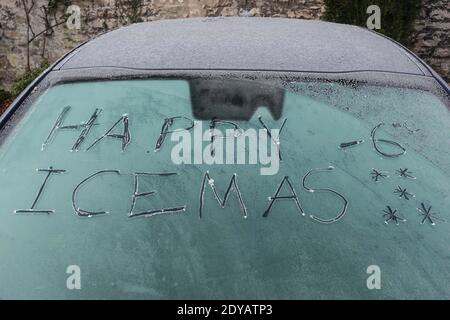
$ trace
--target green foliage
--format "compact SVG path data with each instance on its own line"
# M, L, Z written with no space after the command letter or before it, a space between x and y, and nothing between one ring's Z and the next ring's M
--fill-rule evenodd
M50 65L48 61L44 60L39 66L33 69L32 70L21 75L16 78L13 84L12 92L11 92L14 97L18 96L26 87Z
M11 98L12 96L10 92L6 91L7 90L0 89L0 104L1 106L2 102L7 100Z
M116 9L118 13L120 19L125 21L128 23L132 23L143 22L141 17L143 13L144 1L142 0L116 0L115 3Z
M356 25L366 27L366 21L369 16L366 12L368 6L373 5L379 5L381 12L381 30L375 30L392 38L405 45L409 45L410 38L413 28L413 23L419 12L421 0L404 0L400 1L396 0L325 0L325 12L322 19L328 21Z
M63 7L68 7L71 3L71 1L69 0L48 0L48 6L47 4L48 10L48 12L51 14L55 13L60 5Z

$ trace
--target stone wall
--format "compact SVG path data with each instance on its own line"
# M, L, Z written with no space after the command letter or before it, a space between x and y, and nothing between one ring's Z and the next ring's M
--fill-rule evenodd
M414 44L412 48L419 56L429 64L450 83L450 0L423 0L421 10L418 18L415 23L415 31L412 36L412 40Z
M36 67L42 60L54 61L79 43L99 33L136 21L148 21L169 18L207 16L233 16L238 15L287 17L309 19L319 19L323 11L323 0L94 0L67 0L59 5L54 11L47 15L50 25L61 21L68 4L74 4L81 8L81 29L70 29L64 24L58 26L33 40L30 45L30 67ZM50 0L1 0L0 7L0 87L10 89L13 79L27 69L27 22L22 2L34 5L30 12L31 36L45 29L45 10ZM413 36L414 42L414 50L448 80L450 59L449 54L449 0L424 0L424 7L416 24L416 31ZM131 3L142 4L136 7Z

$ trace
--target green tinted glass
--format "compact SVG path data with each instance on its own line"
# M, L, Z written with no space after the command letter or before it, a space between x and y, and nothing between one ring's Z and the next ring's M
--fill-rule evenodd
M419 90L312 82L268 86L267 92L273 89L273 109L267 108L268 98L251 101L257 108L244 117L250 100L229 92L223 96L205 91L202 97L212 104L208 110L194 110L191 85L186 80L130 80L70 83L54 86L43 92L11 130L0 148L0 298L427 298L450 298L450 226L445 221L449 213L450 118L448 109L435 95ZM67 267L77 265L81 272L81 290L69 290ZM367 281L374 266L380 267L382 290L368 290ZM232 91L240 85L230 80L223 85ZM233 116L218 118L204 116L228 113ZM274 100L281 103L278 117Z

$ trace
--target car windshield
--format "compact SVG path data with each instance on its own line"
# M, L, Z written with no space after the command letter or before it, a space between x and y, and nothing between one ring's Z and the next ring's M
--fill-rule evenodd
M198 78L194 79L152 79L76 82L54 85L42 91L12 122L0 146L0 298L333 298L450 298L450 227L448 223L450 199L450 109L438 96L424 90L342 82L230 80ZM81 270L81 290L67 290L70 265ZM369 290L372 270L381 273L381 290Z

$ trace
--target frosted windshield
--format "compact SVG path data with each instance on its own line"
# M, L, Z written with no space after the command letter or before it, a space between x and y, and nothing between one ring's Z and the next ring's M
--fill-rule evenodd
M193 110L192 88L186 80L124 80L70 83L50 87L40 95L14 127L0 146L0 298L78 298L318 298L450 298L449 242L448 208L450 204L450 114L446 106L435 96L425 91L378 86L312 82L283 84L280 99L280 115L260 102L247 119L239 119L240 107L245 108L246 98L210 97L210 101L221 101L221 118L202 119ZM65 285L67 265L80 265L86 282L82 290L68 291ZM372 265L380 266L385 280L383 290L370 291L366 287L367 268ZM237 140L245 145L240 150Z

